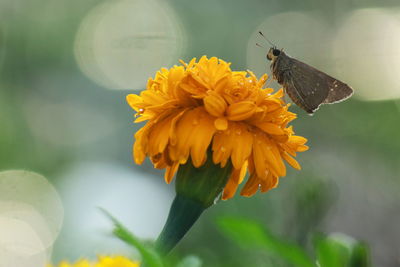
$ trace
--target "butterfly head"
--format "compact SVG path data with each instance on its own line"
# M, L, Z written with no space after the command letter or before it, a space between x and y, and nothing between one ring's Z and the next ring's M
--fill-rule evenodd
M267 59L271 61L275 61L276 58L280 55L282 51L278 49L275 47L271 47L268 52L266 58L267 56Z

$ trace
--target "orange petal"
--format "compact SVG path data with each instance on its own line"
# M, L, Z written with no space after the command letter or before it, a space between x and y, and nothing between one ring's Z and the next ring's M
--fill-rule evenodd
M227 107L227 103L225 102L224 98L215 92L212 91L203 99L205 108L207 112L216 117L219 117L223 116L225 111Z
M138 131L137 131L135 135L135 139L136 139L133 147L133 151L134 161L138 164L142 164L148 152L148 137L149 133L153 126L153 124L149 122L142 128Z
M199 123L197 128L193 130L192 138L191 156L194 167L199 167L205 162L206 158L207 149L211 142L213 136L215 132L215 128L213 122L213 120L204 110L203 117L199 119Z
M169 140L169 136L168 134L170 130L172 121L176 115L177 114L171 114L171 115L156 123L153 127L149 135L149 140L151 140L151 142L149 142L149 147L148 151L150 155L154 155L163 152L167 145Z
M152 105L161 105L167 101L169 100L165 95L158 91L154 91L146 90L141 92L140 96L143 100L144 103L148 103Z
M227 117L229 120L236 121L244 120L249 118L255 113L257 106L251 101L241 101L243 102L234 103L228 107L227 112Z
M243 188L242 189L240 194L243 196L249 197L253 195L257 192L259 188L259 185L260 179L254 174L250 176L250 177Z
M262 180L261 182L261 186L260 191L264 193L270 190L271 189L276 188L278 184L279 179L271 174L267 176L267 178Z
M179 167L179 162L175 162L172 166L167 166L166 168L165 175L164 177L167 184L169 184L172 180L175 174Z
M271 145L271 152L273 153L274 157L274 161L276 165L275 165L278 171L278 176L281 177L286 175L286 167L282 159L281 155L277 146L275 142L273 142L269 141Z
M267 162L270 161L273 156L272 152L270 151L270 147L268 146L260 135L256 135L254 138L253 145L253 154L252 152L255 170L256 174L261 177L264 176L266 171L268 171L268 166Z
M159 169L163 169L168 166L167 165L164 159L163 153L162 155L161 153L153 156L151 156L151 160L155 168Z
M225 200L226 200L233 197L236 191L239 184L240 175L241 173L241 169L234 169L232 172L230 177L223 191L222 199Z
M299 152L303 152L308 150L310 148L306 145L301 145L297 147L297 151Z
M290 156L285 152L284 152L281 154L284 159L294 168L298 170L302 169L301 168L300 164L293 158Z
M285 133L277 124L266 122L262 122L264 123L260 123L256 124L256 126L265 132L269 134L276 135L284 135Z
M232 130L227 130L225 131L217 132L214 137L213 140L212 146L213 156L213 161L216 165L217 164L221 163L221 167L224 167L231 156L232 150L235 144L235 140L234 139L235 135L233 133L232 135Z
M140 110L140 106L139 108L138 105L143 104L143 99L139 96L135 94L129 94L126 96L126 100L129 105L137 112L141 111Z
M279 89L276 93L271 95L271 97L278 98L282 98L284 95L284 91L282 87L281 89Z
M194 166L198 167L203 164L206 157L206 151L216 130L214 126L213 118L201 107L185 112L176 125L176 145L170 147L170 155L172 160L182 162L186 160L190 154Z
M250 133L245 125L238 123L232 123L232 128L230 133L232 136L233 145L232 143L232 154L231 158L234 168L239 169L249 157L251 153L253 144L253 137L252 133Z
M302 145L306 143L307 141L307 139L301 136L298 136L292 135L289 140L289 143L297 144Z
M177 140L176 129L176 125L177 123L185 112L188 110L186 109L184 109L173 118L171 122L171 125L169 133L170 139L170 143L172 146L176 145Z

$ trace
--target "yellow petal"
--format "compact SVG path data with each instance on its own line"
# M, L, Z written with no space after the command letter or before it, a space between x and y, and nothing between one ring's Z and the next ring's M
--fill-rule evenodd
M206 159L207 149L211 142L213 136L215 132L215 128L213 124L213 120L211 117L207 116L204 110L203 117L199 119L199 125L193 131L192 138L191 143L192 141L191 153L190 153L194 167L200 167L204 163Z
M278 176L281 177L282 177L286 175L286 167L282 159L279 149L274 141L269 141L271 146L271 152L273 153L274 157L274 161L276 165L275 165L278 171Z
M275 125L277 124L266 122L262 122L264 123L258 123L256 126L265 132L269 134L276 135L283 135L286 133L279 127L281 126Z
M144 103L141 97L137 95L133 94L130 94L126 96L126 100L129 105L137 112L141 111L140 110L140 107L137 106Z
M250 176L250 177L243 188L242 189L240 194L243 196L249 197L253 195L257 192L259 188L259 184L260 180L257 176L258 175L254 174Z
M153 156L151 156L151 160L155 168L159 169L163 169L167 167L167 165L164 159L163 153L162 155L161 153Z
M254 138L253 147L253 158L255 170L258 176L262 177L263 176L264 176L266 171L268 171L268 166L267 162L270 161L273 156L272 152L270 151L270 147L268 146L260 135L256 135Z
M270 190L271 189L276 188L278 184L279 179L271 174L267 176L267 178L262 180L260 185L260 191L264 193Z
M169 140L169 136L168 134L170 130L172 121L175 118L176 114L171 114L171 115L165 118L154 125L150 132L149 136L149 140L151 140L151 142L149 142L149 147L148 151L149 155L155 155L163 152L167 145Z
M301 168L300 164L293 158L290 156L285 152L283 154L282 152L282 157L294 168L298 170L302 169Z
M234 169L232 172L230 177L223 191L222 199L225 200L233 197L236 191L239 184L239 180L241 171L241 169Z
M253 155L256 172L259 177L267 176L268 172L272 172L276 176L284 176L286 173L286 169L280 156L277 148L274 142L271 142L264 134L260 133L254 137L253 150Z
M219 117L223 116L225 111L227 107L227 103L225 102L224 98L215 92L212 91L203 99L205 108L212 116Z
M251 101L244 101L236 103L235 103L229 106L227 110L227 117L229 120L236 121L244 120L249 118L255 113L257 106Z
M253 135L249 132L247 128L244 124L236 123L232 123L232 128L230 134L234 136L231 138L233 142L232 147L232 155L231 157L234 168L239 169L249 157L251 153L253 144Z
M149 122L135 134L135 139L136 139L133 147L133 151L134 161L138 164L142 164L145 158L148 151L148 135L153 126L153 124Z
M176 128L176 145L170 147L170 153L172 161L183 161L187 159L190 153L194 167L200 167L206 158L206 151L216 130L212 118L204 109L200 107L186 112L177 123Z
M177 141L176 129L176 125L177 123L185 112L188 110L186 109L185 109L181 111L172 119L171 124L171 126L169 132L170 140L170 144L173 146L175 146Z
M301 145L297 147L297 151L299 152L303 152L308 150L310 148L306 145Z
M302 145L306 143L307 141L307 139L303 137L299 136L292 135L289 140L289 143L297 144Z
M151 103L151 105L160 105L169 100L167 97L160 92L158 91L152 91L146 90L141 93L140 96L143 100L144 103Z
M212 146L213 156L213 160L214 164L218 164L221 163L221 166L224 167L229 159L231 155L235 142L234 138L235 134L232 134L232 130L227 130L225 131L217 132L214 137L213 140Z
M172 166L167 166L166 169L164 177L167 184L169 184L173 179L173 178L179 167L179 162L175 162Z
M283 88L282 88L278 90L275 94L271 95L271 97L278 98L282 98L284 96L284 92Z

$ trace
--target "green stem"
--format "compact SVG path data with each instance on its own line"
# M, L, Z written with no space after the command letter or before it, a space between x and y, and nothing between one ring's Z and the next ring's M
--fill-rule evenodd
M200 202L186 198L185 196L180 195L176 195L171 207L169 215L166 223L161 233L156 242L156 248L161 254L165 255L169 253L184 236L187 232L197 220L202 213L206 209Z
M213 205L221 194L228 180L232 169L232 165L230 161L223 168L213 163L210 150L205 164L198 168L194 167L190 159L186 164L180 166L177 174L175 188L177 194L172 204L167 221L159 237L156 242L156 249L161 253L165 255L169 253L178 243L197 220L204 210Z

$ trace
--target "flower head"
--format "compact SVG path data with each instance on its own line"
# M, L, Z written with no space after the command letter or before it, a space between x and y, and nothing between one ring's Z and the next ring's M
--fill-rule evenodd
M135 122L148 121L135 135L134 159L140 165L148 155L156 168L166 169L165 178L167 183L171 182L180 165L184 164L190 159L194 167L200 167L206 162L207 156L212 157L213 163L225 167L229 160L232 164L232 171L223 193L223 199L232 197L248 171L249 177L241 192L243 196L251 196L260 189L263 193L277 186L279 177L287 175L284 161L299 170L301 165L293 158L299 152L307 150L306 141L304 137L294 135L294 130L287 124L296 118L296 114L288 111L289 106L282 100L283 90L274 93L272 88L263 89L268 75L262 76L259 80L251 71L231 71L229 63L214 57L209 59L204 56L198 62L194 58L187 64L183 62L181 66L175 66L168 70L164 68L157 72L154 79L150 78L146 89L138 95L133 94L127 95L127 102L137 113Z
M121 256L116 256L112 257L108 256L98 256L98 261L94 262L84 259L79 260L73 264L71 264L65 261L61 262L58 266L59 267L138 267L140 266L138 262L131 261L131 260L125 257ZM48 265L48 267L53 267L52 265Z

